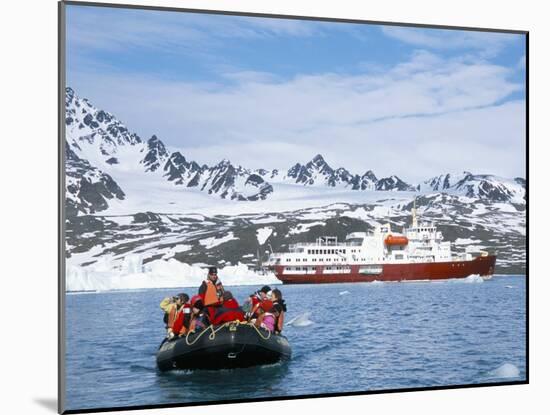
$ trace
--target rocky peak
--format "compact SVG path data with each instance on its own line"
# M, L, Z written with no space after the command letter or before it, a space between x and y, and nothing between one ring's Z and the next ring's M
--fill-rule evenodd
M375 187L376 190L391 191L416 191L417 189L413 186L405 182L398 177L394 175L386 178L383 178L377 181Z
M146 148L147 152L141 162L145 167L145 171L155 171L165 162L169 155L162 141L154 134L147 142Z

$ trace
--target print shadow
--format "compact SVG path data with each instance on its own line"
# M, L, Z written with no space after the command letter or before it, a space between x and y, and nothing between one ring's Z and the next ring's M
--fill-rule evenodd
M41 406L51 411L52 412L57 413L58 405L57 399L53 398L34 398L34 402L35 402Z

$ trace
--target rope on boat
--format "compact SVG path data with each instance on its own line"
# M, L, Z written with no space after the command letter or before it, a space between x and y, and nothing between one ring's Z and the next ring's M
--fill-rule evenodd
M242 325L248 325L254 328L260 337L265 340L269 339L271 335L271 331L267 330L268 334L265 337L261 332L253 323L245 322L246 323L236 320L232 322L227 322L215 329L212 324L203 330L194 338L192 342L189 342L189 335L196 332L188 332L185 338L187 346L191 346L199 340L202 336L204 334L210 329L211 333L209 335L209 340L214 340L218 331L226 327L233 325L237 326Z
M213 327L211 324L210 326L199 333L191 343L189 342L188 338L190 334L195 333L195 331L189 332L187 334L185 338L186 340L186 344L189 346L191 346L198 341L203 334L207 332L208 328L211 328L213 331Z
M264 336L257 327L253 324L251 324L254 329L255 329L259 336L265 340L267 340L269 339L271 335L271 331L267 330L268 334L267 336Z

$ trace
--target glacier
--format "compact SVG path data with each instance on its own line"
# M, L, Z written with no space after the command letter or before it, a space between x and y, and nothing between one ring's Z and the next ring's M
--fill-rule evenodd
M156 260L143 264L142 255L127 255L122 262L118 261L102 260L91 266L82 266L70 264L66 265L66 292L99 291L160 288L198 287L206 277L207 270L197 264L185 264L174 259L162 260ZM249 269L245 264L239 263L235 265L228 265L218 270L219 277L225 286L277 284L281 283L272 273L262 274Z

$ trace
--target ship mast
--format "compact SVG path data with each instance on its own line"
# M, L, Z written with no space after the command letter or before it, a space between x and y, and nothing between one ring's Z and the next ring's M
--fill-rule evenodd
M416 197L414 197L413 201L412 218L412 227L415 228L419 225L417 224L416 207Z

